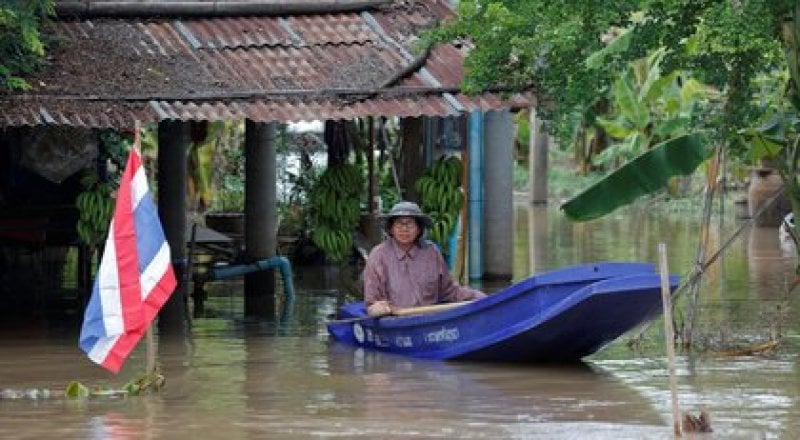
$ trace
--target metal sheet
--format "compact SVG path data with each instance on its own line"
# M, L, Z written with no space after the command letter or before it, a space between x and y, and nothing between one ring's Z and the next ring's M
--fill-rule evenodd
M464 45L445 45L434 48L421 67L389 85L389 81L407 69L415 56L412 45L418 38L418 33L453 13L444 0L410 3L398 0L391 7L359 12L327 13L316 15L142 19L130 18L55 21L49 29L62 43L50 48L48 63L43 70L27 78L32 90L0 94L0 126L55 124L94 127L129 127L135 118L147 123L167 119L196 120L221 120L240 118L279 122L351 118L365 116L446 116L465 111L529 105L531 96L518 95L509 101L491 93L472 98L456 92L463 79Z

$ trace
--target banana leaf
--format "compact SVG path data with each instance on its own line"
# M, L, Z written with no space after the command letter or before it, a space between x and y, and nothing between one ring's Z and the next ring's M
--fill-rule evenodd
M595 122L598 125L603 128L608 135L615 139L622 139L632 135L636 130L626 125L624 118L608 119L601 117L596 117Z
M614 91L615 103L624 118L637 129L644 130L650 122L650 113L649 109L643 102L639 101L639 97L627 75L623 75L616 80L614 84Z
M584 221L598 218L634 201L641 196L655 192L666 185L670 177L690 174L711 155L713 148L703 143L699 132L671 139L660 143L608 175L568 201L561 206L568 218L575 221Z
M633 27L625 29L603 48L593 53L585 60L585 64L588 69L596 69L602 66L606 61L607 57L627 51L633 36Z

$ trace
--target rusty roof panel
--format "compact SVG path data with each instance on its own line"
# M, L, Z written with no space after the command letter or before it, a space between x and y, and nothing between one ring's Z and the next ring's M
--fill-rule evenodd
M333 14L314 16L295 16L286 20L287 26L301 40L304 45L327 45L350 44L363 44L378 41L379 38L364 21L360 14Z
M49 124L83 126L88 127L130 127L136 119L145 122L158 122L157 115L149 110L146 103L127 104L121 103L88 103L84 102L77 105L71 102L52 102L45 105L38 103L26 103L16 106L13 112L2 106L2 112L7 126L32 126Z
M370 13L387 36L408 49L418 40L421 32L433 28L437 22L451 18L456 15L445 0L431 0L423 2L404 2L396 7Z
M5 125L21 125L60 124L93 127L128 127L134 118L146 123L167 119L187 120L223 120L248 118L261 122L293 122L332 119L346 119L369 116L447 116L478 109L491 110L529 105L531 97L517 95L507 100L502 100L495 94L488 93L474 97L458 94L449 99L441 94L383 96L360 99L344 99L324 96L308 97L222 101L172 101L158 100L136 103L81 102L76 105L74 101L52 102L50 106L43 106L38 102L21 100L13 113L0 102L0 112L4 117Z
M291 34L282 25L281 19L273 17L247 17L243 18L235 17L227 18L183 20L175 22L174 25L181 28L186 38L192 41L195 49L215 50L240 48L245 47L281 46L287 46L296 44Z
M305 15L289 17L231 17L208 19L177 20L170 23L195 50L216 50L254 47L299 46L353 44L362 44L378 41L379 37L364 21L359 14L327 14L315 16Z
M139 44L133 43L131 49L137 51L143 50L150 55L173 56L179 54L191 54L192 50L190 46L190 42L185 38L180 29L175 27L172 23L164 21L157 22L139 22L137 25L142 35Z
M425 67L438 81L442 87L459 87L461 81L464 76L463 63L464 57L457 48L451 45L444 45L436 47L432 50Z
M262 121L289 121L348 118L371 115L392 116L450 115L465 111L526 105L530 95L504 100L492 93L472 98L457 92L464 74L463 62L467 46L450 44L435 47L417 70L406 72L419 55L411 50L419 32L454 14L444 0L410 2L398 0L388 7L352 12L271 16L239 16L184 18L101 18L55 21L48 30L58 37L59 44L50 48L47 67L27 78L32 90L25 93L0 93L0 125L70 124L90 127L127 126L134 117L148 123L164 119L215 120L250 118Z

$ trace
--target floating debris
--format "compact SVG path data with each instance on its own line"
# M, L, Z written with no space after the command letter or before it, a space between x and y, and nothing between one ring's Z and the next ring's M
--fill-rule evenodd
M701 410L699 416L694 416L688 413L684 413L684 417L682 421L682 431L685 433L708 433L713 432L709 416L706 412Z
M765 342L722 352L721 354L725 356L749 356L771 352L778 348L780 344L780 340L772 340Z
M60 393L49 389L40 389L36 388L26 389L13 389L7 388L0 391L0 400L6 400L27 399L32 400L47 399L52 397L63 396L63 392Z
M106 386L91 388L77 381L70 381L64 390L56 390L44 388L15 389L7 388L0 390L0 400L39 400L57 398L77 399L96 398L123 398L129 396L141 395L147 392L159 391L165 384L165 377L156 371L148 374L144 374L131 380L121 388L113 388Z

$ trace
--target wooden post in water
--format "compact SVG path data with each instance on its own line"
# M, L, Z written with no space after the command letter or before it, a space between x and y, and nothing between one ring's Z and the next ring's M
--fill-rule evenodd
M155 374L156 366L156 351L152 325L152 323L149 323L146 329L146 368L145 375L147 376ZM144 157L141 153L141 124L139 120L135 120L134 133L134 142L133 147L141 157L142 163L142 167L149 182L152 176L147 175L147 169L144 165Z
M677 391L677 385L675 369L674 330L672 325L671 304L671 293L665 243L659 243L658 249L660 264L661 287L663 311L663 315L665 330L665 344L667 353L670 389L671 393L673 423L674 435L680 438L681 434L681 425Z
M155 376L156 368L156 351L152 325L148 325L146 332L146 370L145 375L148 376L152 375Z

